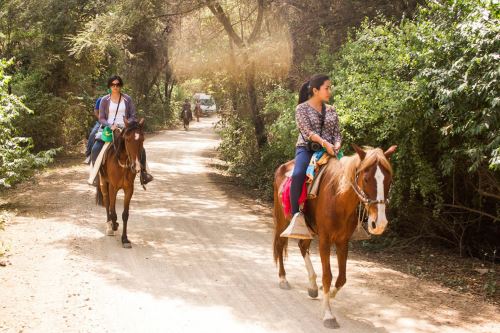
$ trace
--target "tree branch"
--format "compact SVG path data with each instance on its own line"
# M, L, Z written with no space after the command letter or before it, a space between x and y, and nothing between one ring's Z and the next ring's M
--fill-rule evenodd
M258 0L258 13L254 28L251 34L248 39L248 44L252 44L257 38L259 36L262 25L263 20L264 6L264 0Z
M213 3L215 4L208 4L207 6L209 9L223 26L226 31L228 35L238 47L242 47L244 46L244 42L238 35L234 30L232 25L228 17L221 6L218 2Z
M487 213L474 209L464 206L460 205L448 204L444 204L443 206L455 208L464 210L476 213L490 218L494 220L492 221L495 222L498 220L500 220L500 217L497 217L493 215Z
M195 6L191 8L183 10L181 10L177 12L167 13L151 17L148 17L148 19L156 19L166 17L178 16L183 15L189 14L206 6L206 4L202 2Z
M480 195L488 197L495 198L495 199L500 200L500 196L498 195L483 191L484 190L479 189L477 190Z

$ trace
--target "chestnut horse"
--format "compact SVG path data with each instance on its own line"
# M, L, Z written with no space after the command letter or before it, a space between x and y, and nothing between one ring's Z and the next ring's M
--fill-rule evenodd
M307 221L312 222L319 240L319 249L323 272L322 276L323 290L322 314L324 326L330 328L338 328L338 324L331 310L330 301L346 282L346 265L348 250L348 242L357 225L357 218L356 209L361 201L364 205L368 212L368 231L372 234L378 235L383 233L388 222L385 213L385 204L392 178L392 170L389 159L396 149L393 145L385 152L378 148L364 150L353 144L356 154L344 157L339 160L331 158L326 166L316 199L306 201L304 212ZM275 233L273 245L275 262L279 263L279 269L280 289L290 289L286 276L283 259L288 243L288 239L279 236L285 230L290 222L291 217L285 217L279 193L280 186L285 181L287 173L293 169L295 161L289 161L278 168L275 173L274 186L274 211ZM311 240L300 240L298 244L305 263L309 278L309 285L308 292L310 297L314 298L318 297L318 287L316 281L316 275L310 259L309 251ZM336 247L339 273L334 287L331 291L332 274L330 264L330 253L333 243Z
M117 222L116 205L117 192L122 188L124 192L124 209L122 214L123 228L121 241L124 248L131 248L131 244L127 236L127 225L129 214L129 206L134 190L134 182L136 175L141 169L140 158L140 154L143 148L144 136L144 118L137 122L129 122L125 119L125 127L119 134L119 130L115 130L115 136L112 144L106 153L106 161L99 171L99 186L97 187L96 202L106 208L107 220L107 224L106 235L113 236L119 225Z

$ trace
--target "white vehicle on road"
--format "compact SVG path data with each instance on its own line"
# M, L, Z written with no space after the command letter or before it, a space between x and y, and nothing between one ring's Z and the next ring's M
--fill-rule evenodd
M217 110L216 104L212 96L204 93L196 93L193 95L193 99L194 105L198 99L199 100L203 114L206 115L214 114L218 111ZM194 110L194 106L193 104L193 108Z

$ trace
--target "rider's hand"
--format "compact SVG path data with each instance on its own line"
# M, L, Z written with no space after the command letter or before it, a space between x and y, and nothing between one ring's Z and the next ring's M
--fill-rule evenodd
M110 127L112 131L113 131L118 128L117 127L114 123L113 125L110 126L112 127Z
M341 147L341 143L340 142L336 142L333 148L335 152L335 154L339 154L338 153Z
M326 142L325 141L324 146L328 154L332 156L336 156L336 153L332 144L328 142Z

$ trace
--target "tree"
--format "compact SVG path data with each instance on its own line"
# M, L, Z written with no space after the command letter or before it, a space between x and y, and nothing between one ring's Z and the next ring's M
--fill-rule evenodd
M246 38L242 27L240 35L235 31L230 19L218 1L212 2L207 2L207 6L223 27L226 32L231 44L237 47L242 52L246 85L247 98L258 146L261 148L266 144L267 140L263 118L258 109L257 101L255 60L249 54L252 46L259 37L262 27L264 12L264 0L257 0L257 15L250 34Z

